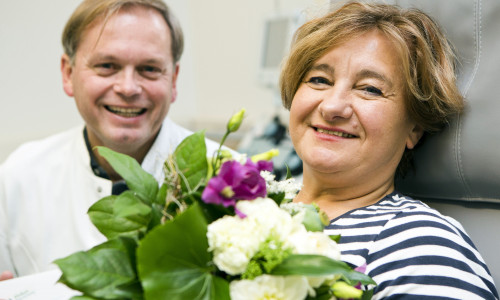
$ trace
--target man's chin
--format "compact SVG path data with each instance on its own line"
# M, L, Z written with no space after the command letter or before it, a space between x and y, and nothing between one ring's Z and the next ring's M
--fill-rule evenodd
M131 133L132 132L125 133L120 131L120 134L115 134L106 139L103 144L107 147L119 152L123 152L134 151L133 149L140 149L147 145L152 138L146 138L146 135L135 132Z

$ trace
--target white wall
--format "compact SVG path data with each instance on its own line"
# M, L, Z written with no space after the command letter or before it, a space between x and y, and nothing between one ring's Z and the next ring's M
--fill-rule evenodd
M249 113L245 124L247 129L258 122L265 122L275 111L274 107L276 92L259 85L257 75L261 49L263 24L263 18L276 12L321 11L327 6L323 0L254 0L250 1L234 0L166 0L178 16L185 31L186 47L181 63L178 101L172 106L170 117L193 130L207 128L209 133L215 133L223 128L230 115L244 106ZM60 35L67 19L81 0L20 0L12 1L0 0L0 98L1 104L0 131L0 163L22 142L43 137L76 125L82 122L71 98L63 93L59 71L59 61L62 50Z

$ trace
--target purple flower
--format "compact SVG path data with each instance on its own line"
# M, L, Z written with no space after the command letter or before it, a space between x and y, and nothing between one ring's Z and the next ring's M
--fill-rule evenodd
M207 203L216 204L220 204L226 207L231 206L235 206L237 200L252 200L256 198L266 196L266 182L260 175L260 171L265 170L272 171L272 163L265 161L259 161L255 163L248 159L244 166L236 161L228 161L222 164L218 175L210 179L202 195L202 200Z
M363 273L365 273L367 268L367 264L366 263L354 269L356 271ZM359 283L355 286L357 289L361 289L362 286L361 283Z

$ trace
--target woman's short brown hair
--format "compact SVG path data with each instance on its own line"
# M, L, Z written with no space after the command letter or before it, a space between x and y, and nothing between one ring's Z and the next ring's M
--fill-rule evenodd
M183 32L177 19L168 6L161 0L85 0L75 10L65 26L62 37L62 42L65 54L67 54L72 62L73 62L84 31L97 19L105 21L112 15L120 10L136 6L141 6L157 10L163 17L168 25L170 30L171 40L171 48L174 64L180 60L183 50L184 43L183 40Z
M337 45L371 30L379 30L393 42L397 49L402 64L401 69L404 80L405 105L409 115L425 132L432 133L439 131L448 123L450 118L463 110L464 106L464 101L456 84L455 65L455 56L451 46L438 26L428 15L417 9L404 9L393 5L357 2L349 2L338 9L322 17L309 21L299 28L294 36L289 56L285 61L281 72L280 85L283 104L285 108L290 109L293 98L302 81L315 62ZM411 152L406 150L399 167L401 172L401 167L411 161Z

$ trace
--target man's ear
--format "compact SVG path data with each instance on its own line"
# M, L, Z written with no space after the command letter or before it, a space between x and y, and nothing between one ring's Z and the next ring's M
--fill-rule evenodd
M176 84L178 76L179 70L179 63L176 63L174 67L173 73L172 76L172 94L170 103L176 102L175 101L177 97L177 86Z
M419 125L414 125L409 134L406 143L406 147L409 149L413 149L417 144L420 139L423 135L424 131L422 127Z
M63 54L61 58L61 67L60 65L62 77L63 88L65 92L68 96L73 97L74 95L72 80L72 76L73 66L70 59L67 54Z

